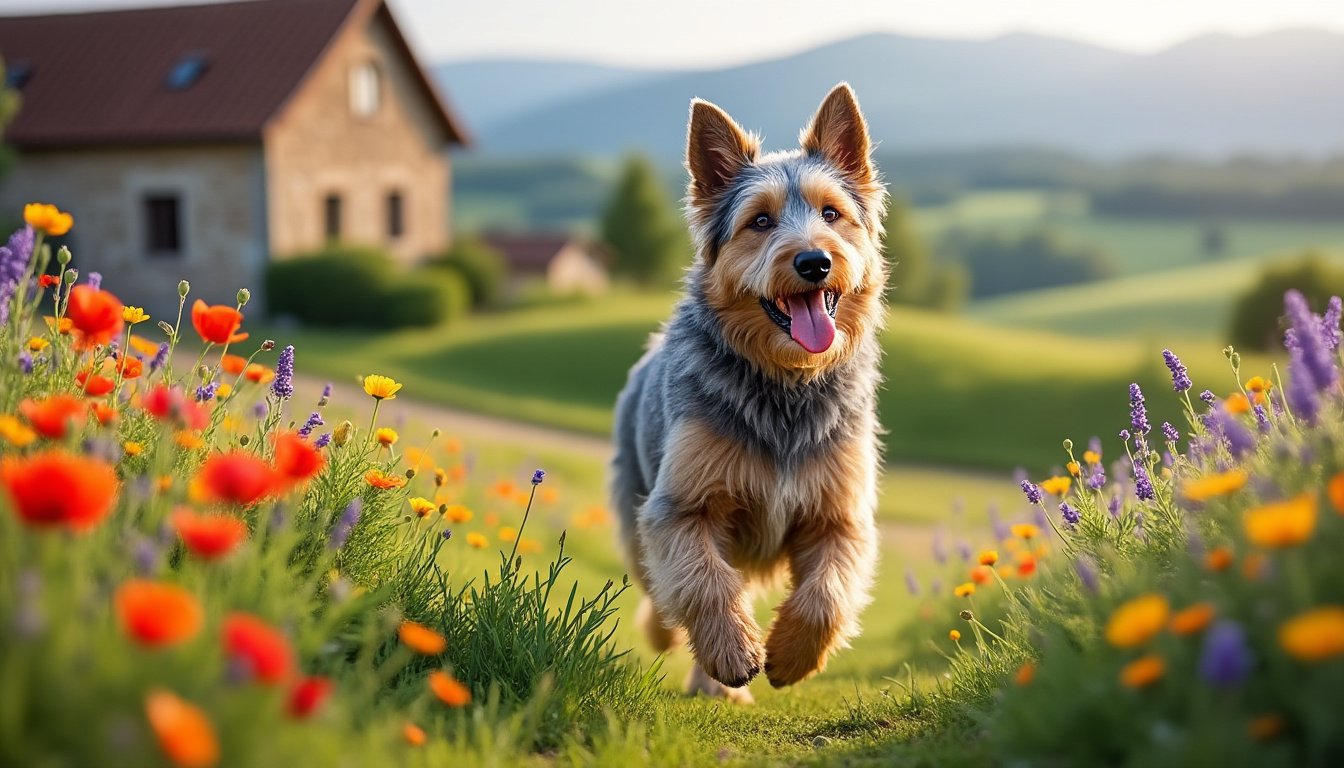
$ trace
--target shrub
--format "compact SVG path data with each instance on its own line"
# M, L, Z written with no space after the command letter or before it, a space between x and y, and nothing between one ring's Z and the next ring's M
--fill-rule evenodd
M390 328L433 326L461 316L470 308L470 291L465 280L454 270L422 268L393 282L383 293L384 308L374 319L379 326Z
M276 260L268 265L265 277L268 310L271 315L290 315L305 323L323 326L377 326L387 306L386 294L393 282L394 266L390 256L375 248L334 244L319 251Z
M626 159L622 173L603 213L600 224L600 237L614 252L613 273L642 285L649 285L671 278L680 266L688 262L690 256L685 233L675 206L668 198L651 162L643 156L633 155Z
M1344 269L1327 261L1321 252L1310 250L1293 259L1265 266L1254 285L1236 301L1232 312L1230 336L1234 344L1251 349L1264 350L1278 347L1283 338L1280 317L1284 293L1290 289L1302 292L1313 307L1321 308L1331 295L1344 295Z
M977 298L1048 287L1096 281L1114 276L1116 271L1105 251L1095 246L1065 242L1052 232L1041 231L1019 236L973 234L962 231L952 231L938 244L948 260L962 263L969 272L971 295Z
M507 268L502 254L477 238L459 237L447 251L426 261L426 266L456 271L468 288L471 306L477 309L495 304L500 300L507 277Z

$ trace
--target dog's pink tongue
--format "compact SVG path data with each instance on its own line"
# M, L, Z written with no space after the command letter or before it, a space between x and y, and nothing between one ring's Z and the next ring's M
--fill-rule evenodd
M823 290L819 289L805 293L789 296L787 300L791 321L791 337L810 353L819 353L827 351L834 340L835 330L834 321L826 310Z

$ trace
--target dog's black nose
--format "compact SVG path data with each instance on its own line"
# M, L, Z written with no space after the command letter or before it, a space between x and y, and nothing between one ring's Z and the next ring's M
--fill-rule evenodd
M795 257L794 262L795 269L802 278L810 282L817 283L825 279L829 274L831 267L831 259L825 251L817 250L799 252Z

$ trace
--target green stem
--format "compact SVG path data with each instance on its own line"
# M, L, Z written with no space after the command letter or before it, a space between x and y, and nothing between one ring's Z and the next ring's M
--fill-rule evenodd
M526 509L524 515L517 532L514 538L513 545L509 558L509 564L513 563L516 555L519 542L523 535L533 501L535 496L537 485L533 484Z

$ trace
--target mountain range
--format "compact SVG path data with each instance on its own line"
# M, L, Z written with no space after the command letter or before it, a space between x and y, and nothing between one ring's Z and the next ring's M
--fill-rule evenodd
M777 59L712 70L665 71L546 60L476 60L439 65L434 71L450 100L471 127L481 150L493 154L614 154L641 150L663 161L676 159L683 150L688 102L696 96L717 102L748 128L762 132L768 147L788 147L828 89L843 79L854 85L880 147L890 150L953 150L1008 146L1050 147L1104 157L1164 152L1214 157L1238 153L1323 154L1344 149L1344 34L1296 28L1245 37L1214 34L1197 37L1155 53L1132 53L1056 38L1021 33L985 40L948 40L881 34L860 36Z

